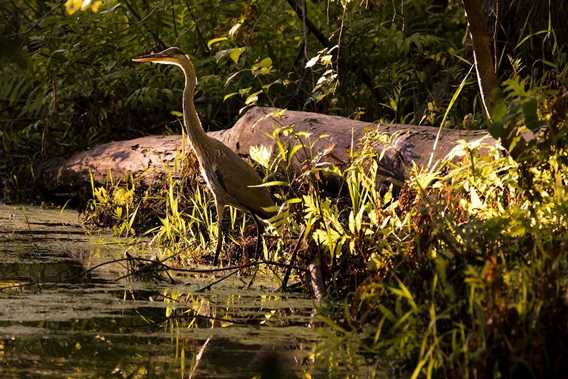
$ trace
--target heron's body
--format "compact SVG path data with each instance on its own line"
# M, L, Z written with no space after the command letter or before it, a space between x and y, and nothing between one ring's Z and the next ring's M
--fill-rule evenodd
M146 55L132 60L139 62L151 62L176 65L181 68L185 75L185 87L183 95L183 109L184 123L191 146L199 162L201 172L207 184L215 199L219 230L214 262L216 264L223 240L222 224L225 205L230 205L251 212L258 228L257 245L257 255L259 250L260 234L260 224L256 216L267 219L271 214L269 208L274 205L269 191L263 187L255 187L263 182L256 171L223 143L208 136L203 129L194 104L194 94L196 83L196 76L191 60L177 48L170 48L160 53Z
M274 205L271 197L268 191L264 188L255 188L250 186L256 186L262 183L262 181L254 169L237 156L235 153L218 140L210 139L210 150L199 161L202 173L207 183L217 202L246 210L264 218L269 217L271 213L264 209Z

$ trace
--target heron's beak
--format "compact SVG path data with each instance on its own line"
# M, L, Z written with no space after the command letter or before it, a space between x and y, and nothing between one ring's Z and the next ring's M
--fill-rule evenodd
M133 58L132 57L132 61L141 63L146 62L169 62L172 60L172 56L168 54L158 53L150 53L152 54L148 54Z

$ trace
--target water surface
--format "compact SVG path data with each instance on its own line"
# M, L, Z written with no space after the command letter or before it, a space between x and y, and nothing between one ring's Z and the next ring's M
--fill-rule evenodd
M272 373L272 377L301 377L319 335L310 327L315 304L305 296L275 292L268 281L246 289L241 278L232 278L214 286L210 291L196 291L216 279L210 274L176 276L177 282L123 279L127 272L125 262L104 265L94 270L89 270L102 263L124 258L126 254L149 256L149 250L143 244L133 245L106 235L88 235L82 227L77 213L72 211L47 210L35 207L0 205L0 378L60 378L90 377L99 378L176 377L249 378L259 374L263 368Z

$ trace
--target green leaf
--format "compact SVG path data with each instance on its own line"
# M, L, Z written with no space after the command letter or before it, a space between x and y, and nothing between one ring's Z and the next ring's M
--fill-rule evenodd
M242 71L237 71L229 76L226 80L224 85L225 85L226 88L232 80L233 81ZM240 89L239 92L240 94Z
M354 211L351 211L348 219L349 229L352 234L354 234L356 233L356 229L355 216L353 212Z
M237 92L231 92L233 93L226 94L223 99L223 103L224 102L229 99L237 95L239 95L239 93Z
M269 182L264 183L257 185L253 185L247 186L250 188L272 187L277 186L288 186L288 182L284 181L271 181Z
M437 146L441 131L445 125L448 116L450 111L453 107L466 84L468 78L474 67L474 65L472 65L467 73L462 80L459 86L454 93L451 98L450 102L446 108L444 115L439 127L428 162L427 167L431 168L433 161L434 153L437 147Z
M256 104L258 100L258 96L260 92L254 92L254 93L250 95L246 98L245 103L247 105L251 105Z
M470 200L472 209L482 209L483 207L483 203L479 197L474 187L472 186L470 189Z
M322 64L327 65L331 65L332 63L332 55L330 55L329 54L321 57L321 60Z
M249 155L251 159L261 165L263 168L268 169L270 166L270 161L272 154L272 149L265 145L251 146L249 150Z
M208 41L207 45L210 50L214 45L224 41L226 41L229 39L226 37L217 37L219 38L214 38Z
M388 308L381 304L378 304L378 307L381 312L386 319L393 323L394 323L397 321L398 317L395 317L395 316Z
M246 51L246 48L242 47L241 48L237 48L231 49L229 56L232 61L236 64L238 64L240 56Z
M537 111L537 100L534 98L530 98L524 102L522 108L526 126L532 131L534 132L538 130L540 125L539 126Z
M398 279L399 287L400 288L390 288L390 291L394 294L400 297L405 298L406 298L410 306L412 307L413 311L417 311L418 309L412 295L406 286L399 280Z
M296 197L297 198L291 198L286 200L286 203L290 204L294 204L301 203L302 201L301 199Z
M528 35L523 38L515 47L516 50L518 48L530 39L536 36L547 33L549 31L545 30L541 30L534 33Z
M270 57L265 57L267 58L263 58L260 62L255 63L251 68L253 70L257 70L261 68L264 68L272 66L272 61Z
M335 331L340 333L347 334L347 331L336 323L336 322L329 318L321 314L318 314L317 317L319 319L326 324Z
M287 160L289 163L292 159L301 148L302 150L303 146L300 144L295 144L288 152Z
M272 61L270 57L267 57L256 63L251 67L252 74L256 76L261 75L265 75L269 73L272 67Z

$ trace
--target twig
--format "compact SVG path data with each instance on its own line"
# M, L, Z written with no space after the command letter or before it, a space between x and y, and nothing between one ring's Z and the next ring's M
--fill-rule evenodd
M235 274L240 270L234 270L234 271L209 284L197 290L196 292L202 292L223 281Z
M189 1L185 1L186 6L191 17L195 25L196 30L197 38L204 52L209 53L210 53L210 50L203 35L199 26L199 24L195 15L191 7L188 2Z
M189 379L193 378L194 375L201 360L207 346L211 339L211 337L209 337L204 343L196 356L195 362L189 375Z
M196 273L209 273L239 269L243 269L263 264L281 267L287 268L291 265L283 263L273 261L263 260L252 262L247 264L235 266L229 266L220 268L204 269L191 269L173 268L169 268L170 270L179 272ZM302 267L296 266L292 266L292 268L298 270L303 271L307 271L307 269ZM162 263L162 265L168 267L168 266Z
M166 46L164 43L156 33L149 28L146 24L142 22L142 17L140 17L138 13L134 8L131 3L127 0L124 1L124 2L129 10L137 20L141 23L142 27L148 31L154 39L155 42L159 44L159 46L162 50Z
M287 288L287 284L292 270L292 268L295 262L297 254L299 250L300 244L304 237L305 229L305 225L303 225L302 228L301 232L298 238L291 256L289 264L290 265L287 269L284 277L283 280L281 288L282 291L286 291Z
M260 268L260 266L256 266L256 268L250 280L249 281L248 286L247 284L246 289L249 289L252 285Z
M324 47L330 47L329 41L324 35L312 22L307 16L307 10L305 15L302 8L295 0L287 0L288 4L290 5L297 15L303 22L304 24L309 30Z
M97 269L106 265L117 263L130 260L128 259L130 258L121 258L113 260L104 262L96 265L84 271L81 275L84 276ZM133 258L136 259L143 259L141 258Z
M166 273L169 279L171 284L176 284L176 281L171 275L167 269L161 269L164 267L162 263L159 259L151 259L149 263L142 263L133 256L126 252L126 255L128 259L128 272L132 275L136 275L141 278L150 278L154 280L161 281L165 279L160 275L163 271Z
M257 266L264 264L273 266L282 267L289 269L294 269L305 272L309 270L305 268L278 262L263 260L253 262L243 265L223 267L219 268L201 269L192 269L176 268L169 266L161 261L152 260L147 258L135 257L130 256L130 258L122 258L102 263L92 267L81 274L81 275L85 275L94 270L106 265L119 262L136 260L139 261L152 263L159 267L159 271L171 271L189 273L203 274L235 270L237 271L251 267ZM132 272L115 279L118 281L129 277L136 272ZM173 280L173 279L168 272L168 276ZM156 267L157 271L158 267Z
M472 43L475 66L482 103L487 119L491 122L494 115L495 100L494 93L499 84L494 68L496 67L493 61L493 55L491 49L491 36L488 27L488 17L484 12L480 0L462 0L466 14L470 35Z

